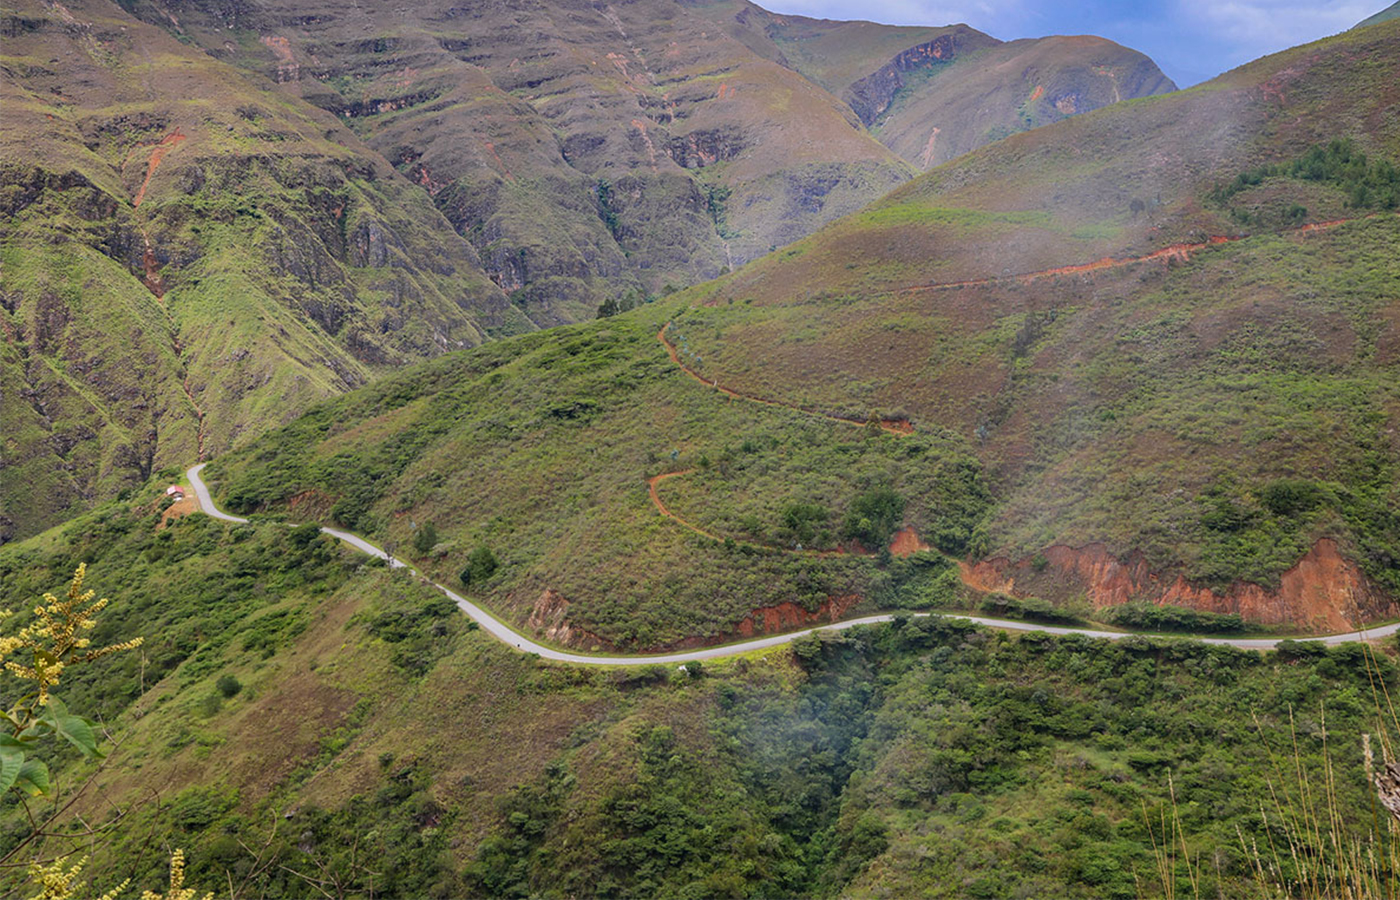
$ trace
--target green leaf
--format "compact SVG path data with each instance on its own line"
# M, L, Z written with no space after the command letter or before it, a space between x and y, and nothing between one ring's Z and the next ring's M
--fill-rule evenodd
M7 745L0 745L0 793L7 791L15 782L25 764L25 755L22 749Z
M46 796L50 794L51 788L49 772L46 765L40 760L35 759L25 761L19 772L14 784L15 789L22 791L32 796Z
M50 695L47 702L44 715L40 717L53 722L55 717L65 717L70 715L66 705L56 696Z
M97 749L97 739L91 721L69 714L66 707L58 698L50 696L43 719L59 734L77 747L85 756L99 758L104 755Z

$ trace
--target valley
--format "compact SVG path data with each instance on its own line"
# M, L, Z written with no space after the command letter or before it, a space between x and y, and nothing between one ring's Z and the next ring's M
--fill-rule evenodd
M1279 51L1180 91L1147 56L1100 36L997 37L964 23L895 26L776 13L743 0L325 3L318 0L17 0L0 21L0 669L0 889L15 897L350 897L965 898L1386 897L1400 878L1400 292L1400 21L1383 12L1347 31Z

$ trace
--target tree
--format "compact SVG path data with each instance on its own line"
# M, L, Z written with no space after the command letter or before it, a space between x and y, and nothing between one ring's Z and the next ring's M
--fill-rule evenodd
M413 540L413 545L420 555L427 555L438 542L438 534L434 525L429 521L416 531Z
M872 549L886 546L902 518L906 500L889 487L880 487L867 492L854 500L849 507L844 526L844 533L847 538L858 540L865 546Z
M494 555L488 547L480 545L469 554L466 567L462 571L459 577L464 586L478 585L491 577L498 567L498 562Z
M217 679L216 688L225 698L231 698L238 694L242 689L243 685L234 675L226 674Z
M601 319L611 317L617 315L620 310L617 301L610 297L603 301L598 308L596 318Z

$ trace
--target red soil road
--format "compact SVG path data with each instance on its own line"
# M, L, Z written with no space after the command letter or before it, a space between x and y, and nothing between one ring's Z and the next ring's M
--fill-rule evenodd
M684 527L707 538L719 542L723 542L723 538L674 514L670 509L665 506L658 493L657 484L668 479L689 475L694 469L660 474L649 478L647 482L651 501L662 516L673 520Z
M172 133L167 135L152 149L145 178L133 201L133 207L139 207L149 186L152 177L166 154L177 145L187 139L178 127Z
M1096 271L1158 261L1169 265L1173 262L1185 262L1201 250L1246 239L1249 234L1230 236L1212 236L1201 242L1173 244L1141 256L1120 258L1106 257L1096 261L1012 275L954 282L932 283L905 288L895 293L908 293L993 285L1001 283L1029 284L1046 278L1084 274ZM1365 216L1312 223L1278 233L1303 236L1351 222L1374 218L1381 213L1373 213Z

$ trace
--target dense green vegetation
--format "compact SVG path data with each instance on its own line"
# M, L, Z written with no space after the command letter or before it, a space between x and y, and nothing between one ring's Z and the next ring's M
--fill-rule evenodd
M1290 164L1261 166L1239 174L1229 184L1217 186L1209 195L1217 203L1226 204L1238 194L1271 178L1287 178L1330 184L1346 194L1348 208L1356 210L1372 209L1392 210L1400 205L1400 169L1390 160L1369 158L1352 140L1339 138L1325 145L1315 146ZM1307 214L1304 210L1292 218L1302 219Z
M575 670L529 659L466 627L452 605L405 579L278 525L226 526L195 515L160 529L155 489L130 508L110 504L62 531L0 551L5 603L17 606L37 588L52 589L73 557L91 558L90 584L134 607L110 632L147 636L147 658L112 658L64 688L73 703L99 709L118 746L96 808L129 807L123 827L95 847L102 884L128 875L151 887L161 884L165 859L150 846L184 846L192 884L213 890L231 881L268 896L302 896L309 878L388 895L762 897L859 895L1158 897L1150 826L1175 808L1209 894L1238 895L1252 880L1248 846L1271 833L1256 800L1273 789L1295 801L1294 759L1314 779L1329 754L1347 828L1369 820L1359 735L1377 728L1372 685L1400 683L1400 671L1385 655L1369 662L1361 648L1292 643L1265 655L1177 640L1132 638L1114 644L1075 637L995 634L953 620L915 619L805 639L771 654L690 666ZM15 841L27 826L11 811L2 836ZM161 804L142 801L150 783L169 785ZM91 765L65 758L58 770L66 778ZM466 741L490 720L491 739ZM261 739L271 720L285 739ZM1176 893L1190 889L1182 865ZM188 634L172 649L164 635ZM890 565L919 567L918 556Z
M501 800L502 831L483 845L467 875L480 890L498 896L782 896L880 893L956 897L1044 896L1127 897L1156 896L1144 807L1155 818L1167 801L1166 773L1171 772L1192 852L1214 860L1205 879L1210 892L1236 893L1251 875L1234 828L1259 841L1268 830L1254 800L1268 779L1285 791L1268 759L1288 742L1290 713L1301 720L1303 766L1320 764L1319 703L1324 704L1333 748L1346 769L1341 789L1358 818L1368 815L1358 740L1371 714L1367 669L1359 649L1267 657L1216 648L1138 640L1115 646L1076 638L1006 638L935 620L914 620L840 637L813 638L794 648L806 674L794 688L728 670L686 690L712 695L705 736L638 722L629 738L627 783L601 791L583 782L575 768L590 754L587 745L560 753L542 777ZM1265 725L1256 733L1251 713Z
M569 623L596 636L599 646L648 647L696 635L722 636L756 608L791 602L811 611L833 597L865 596L871 604L910 606L951 603L956 591L945 566L893 565L887 558L774 552L778 548L831 549L844 540L878 552L898 526L909 523L935 547L959 556L974 544L991 501L976 460L958 437L937 431L902 437L787 410L727 400L679 374L654 335L675 301L662 300L635 313L564 331L484 347L391 378L297 420L243 453L214 462L207 471L234 512L281 511L295 498L298 519L323 511L331 520L398 546L412 546L414 522L433 522L437 541L417 562L444 583L460 582L496 610L523 623L541 592L550 588L569 600ZM645 478L655 473L694 470L656 486L660 498L676 515L722 539L705 538L662 516L649 500Z

